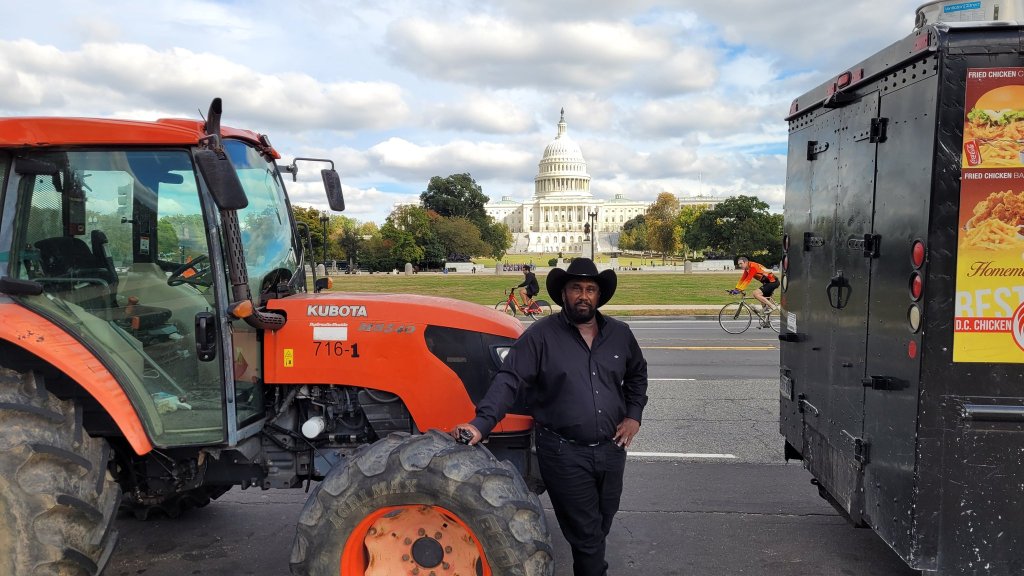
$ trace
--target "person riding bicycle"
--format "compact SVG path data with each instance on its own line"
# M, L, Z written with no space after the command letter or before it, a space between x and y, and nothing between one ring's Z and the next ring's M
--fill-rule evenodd
M775 307L769 299L774 291L780 285L779 281L773 273L762 265L742 256L737 259L737 266L744 271L735 289L729 290L730 294L738 294L746 289L750 282L755 279L762 283L761 287L755 290L753 294L756 299L762 303L765 313L770 311Z
M539 285L531 265L524 265L522 269L524 276L524 281L515 287L520 289L520 293L524 301L524 307L528 307L533 304L534 298L539 292Z

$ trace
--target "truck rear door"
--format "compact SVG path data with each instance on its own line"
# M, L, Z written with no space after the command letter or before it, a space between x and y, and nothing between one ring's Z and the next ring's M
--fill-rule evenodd
M785 345L782 359L784 398L787 377L793 382L788 418L784 400L782 428L788 439L799 438L801 446L795 446L808 460L809 468L845 510L851 510L856 522L862 499L861 482L865 451L863 439L865 362L871 257L876 244L872 234L872 206L874 194L879 102L877 91L842 106L814 112L807 129L806 155L791 150L786 212L786 231L792 244L784 305L787 312L785 332L798 334L800 341ZM798 421L803 430L798 437L795 429ZM796 185L806 174L807 184ZM793 137L790 141L798 144L804 140ZM805 158L809 168L800 167Z

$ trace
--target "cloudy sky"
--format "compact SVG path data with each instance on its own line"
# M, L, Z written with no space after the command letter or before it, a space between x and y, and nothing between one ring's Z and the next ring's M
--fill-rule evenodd
M6 11L0 37L0 115L74 115L135 118L198 117L215 95L224 98L224 123L267 133L286 160L298 155L333 158L345 188L348 217L382 222L395 203L417 198L431 176L470 172L490 198L529 199L543 148L556 134L559 111L564 106L570 134L585 152L595 197L652 200L663 190L680 196L753 194L781 209L785 177L786 115L792 99L911 32L915 10L924 0L564 0L421 0L281 1L35 0ZM301 179L289 188L296 204L327 208L320 183Z

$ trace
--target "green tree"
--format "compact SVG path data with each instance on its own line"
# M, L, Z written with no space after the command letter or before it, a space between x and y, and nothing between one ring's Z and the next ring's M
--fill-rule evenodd
M157 226L157 245L162 254L161 259L165 259L177 262L180 256L178 248L179 244L178 236L172 223L165 217L160 219Z
M489 254L479 254L482 255L488 255L500 261L512 245L514 240L511 232L508 226L501 222L494 222L492 217L490 225L481 230L481 236L483 240L489 247Z
M688 230L692 228L697 218L708 209L708 205L688 205L681 207L676 220L679 233L679 238L681 242L681 251L686 255L694 249L685 242L685 237Z
M328 224L328 236L324 236L324 228L320 218L330 214L311 207L294 206L293 215L297 223L305 224L309 231L309 241L308 245L305 236L300 234L303 244L304 252L311 250L311 253L305 253L305 257L311 259L315 262L319 262L323 257L325 243L329 242L331 223ZM336 258L338 254L336 250L331 250L332 246L328 245L328 258L332 258L332 251Z
M743 195L726 199L715 207L700 214L685 235L686 244L696 249L703 249L722 255L733 257L744 255L769 265L781 259L782 215L768 213L769 205L755 197Z
M470 220L482 231L484 227L491 223L484 207L489 200L480 187L468 173L450 175L444 179L436 175L430 179L426 190L419 196L424 209L433 211L444 217L464 217Z
M485 243L481 237L479 229L469 219L462 217L453 218L439 218L433 227L437 240L445 255L445 261L465 261L475 255L488 254L491 248Z
M619 249L628 250L645 251L649 249L647 242L647 231L646 216L642 214L634 217L624 223L619 239Z

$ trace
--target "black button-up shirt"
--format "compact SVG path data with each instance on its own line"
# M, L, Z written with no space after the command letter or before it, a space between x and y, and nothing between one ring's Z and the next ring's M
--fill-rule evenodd
M640 422L647 399L647 363L630 328L623 322L597 313L598 332L589 349L578 329L563 312L537 321L524 332L511 348L487 393L477 406L476 417L470 422L486 437L513 404L520 390L525 388L527 403L536 423L576 442L591 443L612 439L619 424L626 416Z

